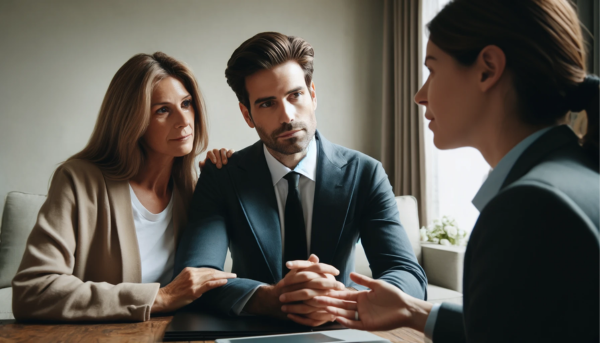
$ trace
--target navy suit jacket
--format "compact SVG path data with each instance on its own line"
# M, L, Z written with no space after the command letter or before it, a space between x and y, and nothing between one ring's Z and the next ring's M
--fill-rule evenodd
M258 142L236 153L220 171L210 163L205 166L199 179L189 210L189 221L181 237L175 260L175 276L185 267L207 267L223 270L227 249L231 251L233 262L232 271L239 278L230 280L226 285L206 293L198 300L201 304L232 315L234 305L261 283L275 284L282 279L282 246L278 208L269 169L264 154L262 141ZM426 298L427 279L423 270L417 261L407 235L400 222L398 211L391 185L380 163L361 153L331 143L317 132L316 136L318 149L316 180L310 250L319 257L321 262L335 266L341 272L337 279L347 286L364 289L350 280L349 275L354 269L354 253L357 241L361 239L374 277L389 282L412 296L422 299Z
M498 195L484 207L472 232L464 259L464 307L448 304L441 305L433 334L433 342L599 342L599 269L600 244L599 239L600 183L598 160L593 158L579 146L578 139L571 129L563 125L549 130L524 151L509 173Z

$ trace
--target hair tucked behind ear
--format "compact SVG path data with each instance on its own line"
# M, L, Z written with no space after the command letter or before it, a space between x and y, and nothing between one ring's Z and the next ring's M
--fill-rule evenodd
M594 88L593 84L597 78L586 77L585 60L585 48L579 21L572 3L567 0L453 0L427 25L430 32L430 41L464 65L472 65L483 48L489 45L496 45L506 54L507 67L512 73L518 104L519 114L523 122L535 126L546 126L555 125L561 121L569 111L576 111L585 108L588 116L588 128L582 144L598 158L598 83Z
M600 78L592 75L588 75L583 82L579 84L567 93L567 98L570 110L574 112L580 112L585 110L587 117L587 131L582 140L582 146L594 154L595 154L598 159L599 145L600 93Z

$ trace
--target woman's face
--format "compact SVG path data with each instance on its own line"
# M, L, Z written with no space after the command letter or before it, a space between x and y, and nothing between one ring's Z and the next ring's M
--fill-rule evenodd
M425 83L415 96L415 102L426 107L425 118L430 120L429 127L434 134L434 145L440 149L450 149L467 146L471 146L481 120L483 100L478 87L478 80L479 76L475 68L463 66L429 40L427 47L425 64L431 73Z
M146 147L150 149L152 153L173 157L179 157L187 155L192 151L194 139L194 125L195 113L192 101L192 97L181 82L176 78L169 76L160 81L154 88L152 93L150 110L151 110L149 126L143 137Z

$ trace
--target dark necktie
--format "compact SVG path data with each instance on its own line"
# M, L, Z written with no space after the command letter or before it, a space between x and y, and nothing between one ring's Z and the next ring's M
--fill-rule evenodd
M285 266L286 261L301 260L307 260L307 247L305 225L303 212L298 187L300 175L295 172L291 172L283 177L288 181L288 192L285 209L284 220L285 231L284 236L285 243L284 247L283 272L282 276L285 276L289 270Z

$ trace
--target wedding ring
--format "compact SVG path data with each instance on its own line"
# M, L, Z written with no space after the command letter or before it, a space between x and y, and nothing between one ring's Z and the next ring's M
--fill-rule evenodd
M359 315L358 311L355 311L355 320L358 321L359 319Z

